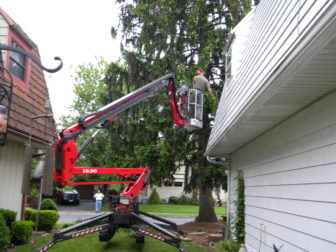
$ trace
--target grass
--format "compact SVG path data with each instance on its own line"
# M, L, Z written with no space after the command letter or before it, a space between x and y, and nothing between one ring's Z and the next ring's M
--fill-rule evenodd
M130 231L119 230L112 239L108 242L98 242L98 233L92 234L69 240L59 243L47 251L54 252L71 252L75 251L88 252L102 252L106 251L121 252L136 252L140 251L147 252L177 252L178 249L165 243L164 243L152 238L148 237L147 236L144 244L136 244L135 239L134 232ZM206 248L202 247L189 243L183 243L189 252L210 252L210 250ZM29 252L32 248L32 244L28 244L19 248L14 252ZM39 247L51 240L51 235L39 238Z
M190 205L184 205L162 204L151 205L147 204L143 204L141 205L140 206L140 210L146 212L156 215L163 216L168 216L189 217L196 217L198 214L199 207L198 206ZM215 211L217 216L225 215L226 213L226 208L224 207L215 207Z

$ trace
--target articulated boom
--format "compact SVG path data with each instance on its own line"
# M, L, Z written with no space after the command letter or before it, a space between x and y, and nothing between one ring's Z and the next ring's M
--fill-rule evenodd
M113 120L115 116L125 110L150 97L158 90L166 87L168 90L174 123L179 126L183 126L186 124L184 120L181 116L177 108L175 97L175 91L174 74L168 74L138 89L133 92L122 97L103 107L95 112L82 116L76 124L60 132L60 138L55 146L56 158L56 169L54 175L54 179L57 185L61 186L72 185L78 185L78 183L70 183L73 174L114 174L117 170L109 168L75 168L76 163L81 153L89 143L93 140L94 136L90 137L78 150L75 141L76 136L77 136L88 130L98 126L105 127ZM115 182L99 182L99 184L104 184L113 183ZM124 174L122 177L128 177L133 174L128 174L128 176ZM90 182L86 184L96 184ZM125 168L117 168L120 169L127 169ZM130 172L128 169L126 173Z

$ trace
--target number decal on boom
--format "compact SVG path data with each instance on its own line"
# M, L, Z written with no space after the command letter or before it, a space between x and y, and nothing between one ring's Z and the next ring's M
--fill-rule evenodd
M87 168L83 169L82 173L83 171L83 174L96 174L97 173L97 169L91 168Z

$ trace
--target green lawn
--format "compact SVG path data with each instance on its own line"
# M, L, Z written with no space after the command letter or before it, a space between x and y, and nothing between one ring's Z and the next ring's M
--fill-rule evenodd
M132 231L128 232L127 231L119 230L113 238L108 242L98 242L98 233L93 234L84 236L70 240L65 241L57 244L47 251L54 252L72 252L76 251L85 252L102 252L106 251L121 252L136 252L140 251L147 252L177 252L178 249L165 243L164 243L152 238L148 237L147 236L144 244L136 244L135 241L134 234ZM210 252L210 250L206 248L202 247L189 243L183 243L189 252ZM28 244L19 248L14 252L29 252L32 248L31 244ZM51 235L47 235L49 236L40 238L39 247L51 240Z
M162 204L153 205L145 204L141 204L140 206L140 210L146 212L156 215L163 216L170 216L191 217L195 217L198 215L198 211L199 207L198 206L190 205L184 205ZM224 207L215 207L215 211L217 216L225 215L226 213L226 208Z

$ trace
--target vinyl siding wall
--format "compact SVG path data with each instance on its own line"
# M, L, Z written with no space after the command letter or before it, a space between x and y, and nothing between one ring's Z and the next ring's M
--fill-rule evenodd
M224 88L218 109L213 130L208 143L209 150L221 140L231 128L235 124L241 120L244 113L267 88L271 84L270 80L280 74L279 70L284 62L289 60L301 52L297 47L300 43L301 46L310 42L305 40L306 36L309 31L333 2L332 0L299 0L295 1L291 0L282 1L266 0L262 0L252 13L245 17L242 22L246 23L246 17L251 22L251 26L250 30L244 30L244 35L237 36L233 42L233 46L240 45L238 51L243 50L243 57L240 52L237 54L232 53L232 64L234 67L233 80ZM233 31L239 34L239 24ZM248 37L246 43L241 42Z
M245 181L245 198L246 210L245 215L246 241L249 251L271 252L273 243L278 247L283 246L280 252L300 252L304 251L315 252L332 252L336 251L336 143L336 92L333 92L295 115L238 151L233 153L231 157L230 186L231 207L230 213L234 212L235 187L235 178L238 170L242 170Z
M20 217L21 209L21 201L22 197L21 190L23 177L24 157L24 145L20 143L12 141L7 138L7 142L4 147L0 147L0 208L9 209L17 212L17 219L21 218Z

